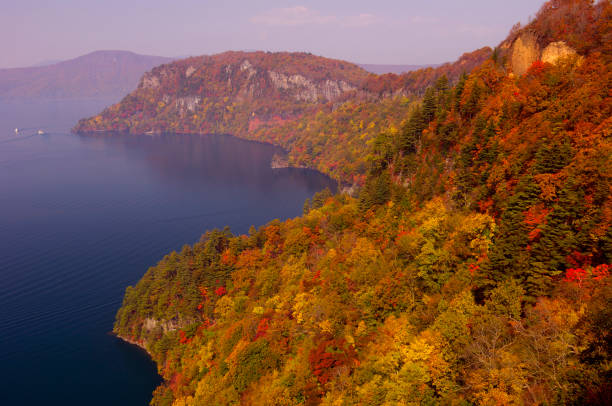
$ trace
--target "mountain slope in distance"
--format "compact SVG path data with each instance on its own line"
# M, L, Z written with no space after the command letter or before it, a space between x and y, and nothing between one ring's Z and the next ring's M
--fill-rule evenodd
M390 73L397 74L401 74L431 67L434 68L441 65L437 64L411 65L406 64L359 64L360 67L369 72L379 75Z
M0 69L0 99L8 100L41 98L46 99L87 98L112 97L120 98L134 89L143 73L158 65L172 61L172 58L142 55L127 51L97 51L69 60L45 66L18 68Z

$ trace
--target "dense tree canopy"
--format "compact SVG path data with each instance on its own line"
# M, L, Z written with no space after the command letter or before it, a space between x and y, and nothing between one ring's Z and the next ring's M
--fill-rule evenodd
M321 192L305 203L303 216L282 222L277 220L237 237L227 229L208 232L200 242L164 257L136 286L128 288L113 331L146 347L166 382L155 391L153 405L266 404L282 405L313 404L606 404L612 395L612 336L610 330L612 291L612 55L609 51L612 6L609 1L552 0L528 26L513 30L511 37L529 29L545 41L565 40L581 52L552 64L536 61L524 75L510 75L500 52L457 80L440 75L420 98L389 98L378 100L350 100L270 130L265 136L280 144L284 134L291 134L289 158L294 164L316 167L361 187L357 197Z

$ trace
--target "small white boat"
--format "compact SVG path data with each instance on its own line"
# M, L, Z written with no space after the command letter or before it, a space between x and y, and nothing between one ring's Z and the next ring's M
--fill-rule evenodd
M19 133L19 129L17 128L15 128L14 131L17 136Z
M40 128L37 132L38 135L42 135L46 133L42 130Z

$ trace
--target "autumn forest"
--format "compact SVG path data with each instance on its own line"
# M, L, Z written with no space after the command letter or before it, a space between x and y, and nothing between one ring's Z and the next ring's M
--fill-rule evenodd
M282 146L287 154L278 158L280 165L318 169L339 182L340 192L321 191L304 203L303 216L284 221L275 220L244 235L235 235L228 229L206 231L200 241L164 256L135 286L128 287L114 327L115 334L148 350L165 382L154 391L153 406L250 404L254 405L565 404L609 404L612 392L612 4L609 0L548 0L529 24L515 26L501 45L464 54L457 62L403 74L373 75L350 63L302 53L231 52L182 60L156 67L142 78L139 87L117 104L76 125L76 132L118 131L132 133L223 133Z

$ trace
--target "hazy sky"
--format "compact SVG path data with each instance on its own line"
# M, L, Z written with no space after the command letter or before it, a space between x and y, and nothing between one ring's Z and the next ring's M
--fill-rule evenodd
M130 50L138 53L167 56L178 56L208 54L230 50L271 50L307 51L317 54L361 63L414 64L436 63L454 60L463 53L487 45L496 46L506 35L515 22L524 22L538 10L544 0L295 0L229 0L219 1L197 0L1 0L0 19L0 67L28 66L45 60L68 59L96 50Z

